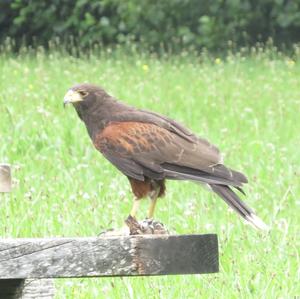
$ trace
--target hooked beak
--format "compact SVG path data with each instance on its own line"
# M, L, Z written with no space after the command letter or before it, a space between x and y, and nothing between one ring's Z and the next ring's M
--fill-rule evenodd
M83 100L81 96L78 92L71 90L69 90L64 97L64 102L63 100L64 107L68 104L82 101Z

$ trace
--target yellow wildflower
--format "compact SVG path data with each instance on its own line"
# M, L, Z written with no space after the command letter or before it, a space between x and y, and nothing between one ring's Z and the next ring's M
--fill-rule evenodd
M215 64L219 64L223 61L219 58L216 58L215 60Z
M291 60L287 60L287 62L286 62L289 67L293 67L295 65L295 61L294 61L290 59Z
M148 72L149 70L149 66L146 64L145 63L142 67L145 72Z

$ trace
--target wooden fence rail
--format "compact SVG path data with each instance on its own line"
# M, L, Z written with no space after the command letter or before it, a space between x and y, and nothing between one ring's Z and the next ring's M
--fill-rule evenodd
M180 274L207 273L216 272L218 268L217 240L216 235L151 235L108 237L29 239L0 239L0 279L48 278L106 276L124 276L147 275Z
M8 294L18 294L21 299L21 295L25 290L25 286L31 286L26 279L59 278L66 277L70 278L81 277L128 276L185 274L213 273L218 271L218 247L217 236L212 234L205 235L149 235L114 237L68 238L22 239L0 239L0 298L9 298ZM33 292L40 296L27 298L43 298L41 294L49 294L49 288L54 289L52 284L38 284L38 292L33 288Z

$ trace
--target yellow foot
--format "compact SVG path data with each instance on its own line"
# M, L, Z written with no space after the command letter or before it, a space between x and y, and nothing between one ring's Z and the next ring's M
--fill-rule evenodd
M133 204L130 214L133 218L136 218L136 215L140 204L140 200L135 199L133 203Z
M155 198L151 198L150 200L150 204L148 212L148 217L146 218L150 219L153 219L155 208L157 201L157 197Z

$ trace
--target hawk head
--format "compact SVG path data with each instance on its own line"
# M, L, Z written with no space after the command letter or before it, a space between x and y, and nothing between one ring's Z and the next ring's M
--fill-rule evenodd
M74 108L81 106L82 108L86 107L86 108L92 105L96 102L100 100L103 96L107 95L104 90L100 87L95 85L85 83L83 84L78 84L70 88L64 97L64 106L71 103L76 107Z

